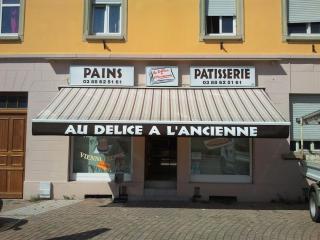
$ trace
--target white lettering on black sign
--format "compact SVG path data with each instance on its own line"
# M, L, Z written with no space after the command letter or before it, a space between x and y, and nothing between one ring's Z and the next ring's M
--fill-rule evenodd
M181 125L159 126L153 125L146 127L142 125L99 125L97 124L93 126L93 131L89 131L88 125L83 125L79 124L75 125L70 124L65 131L65 135L128 135L132 136L153 135L158 136L162 135L171 136L204 136L227 137L258 137L258 131L256 126L205 126L207 125L199 126L187 126Z

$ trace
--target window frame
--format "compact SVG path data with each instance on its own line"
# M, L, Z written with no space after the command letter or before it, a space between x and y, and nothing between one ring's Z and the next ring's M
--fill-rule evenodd
M2 4L3 0L0 0L0 40L23 40L23 36L24 20L25 4L25 0L20 0L20 3L18 4ZM1 33L2 21L2 9L4 6L2 5L15 6L19 6L19 15L18 32L16 33Z
M112 1L105 0L105 3L100 3L98 4L105 5L106 5L105 15L107 15L107 9L108 9L107 5L119 5L120 3L120 25L119 23L120 32L118 33L105 33L107 32L102 33L92 34L91 31L93 23L92 18L92 7L95 3L94 4L94 0L84 0L84 40L104 40L108 39L113 40L124 40L126 39L127 29L127 0L119 0L119 3ZM105 24L107 24L109 20L105 20ZM106 26L104 28L106 31Z
M249 168L250 175L225 175L203 174L192 174L191 172L192 152L192 138L190 138L189 141L189 178L191 183L216 183L223 184L228 183L243 184L253 184L253 140L252 138L248 138L249 142L249 156L250 154L249 161L250 161Z
M238 41L240 40L244 40L243 25L243 0L235 0L236 2L236 17L234 17L234 31L232 34L228 33L210 34L206 34L206 0L200 0L200 15L199 13L200 19L200 41L213 40L220 40L218 41L225 40L234 40ZM222 20L220 20L222 16L219 16L219 26L221 21Z
M119 28L119 32L115 33L111 33L109 28L110 16L110 5L120 5L120 13L119 17L121 22L122 12L122 8L121 4L115 3L111 3L109 4L94 4L97 5L104 5L105 7L104 15L105 19L104 26L104 32L98 32L91 35L97 35L95 36L102 35L107 35L116 36L120 35L122 30L121 27L121 23L120 21ZM91 18L91 22L90 26L92 30L93 28L93 16L95 15L92 15Z
M70 144L69 145L69 181L78 181L95 182L99 181L100 182L113 182L115 178L115 174L113 173L77 173L73 172L74 156L74 150L73 152L74 146L74 138L77 137L83 137L81 136L73 136L69 137L69 139ZM130 161L130 174L126 173L124 175L124 182L128 182L132 181L133 171L133 141L133 137L130 137L131 158Z
M306 25L306 33L295 33L289 34L288 32L289 36L319 36L320 38L320 33L311 33L311 24L313 23L308 22L310 23L302 23ZM289 31L289 26L288 29Z
M219 31L221 32L217 33L211 33L206 35L211 36L235 36L236 34L236 17L231 17L233 18L232 22L233 20L233 32L231 33L223 33L222 30L222 18L225 16L219 16Z
M284 42L295 41L320 41L320 34L317 33L313 34L311 32L311 24L309 23L304 23L307 24L307 33L303 34L300 33L296 34L289 34L288 27L288 0L282 0L282 37ZM310 33L308 33L308 28L310 28Z

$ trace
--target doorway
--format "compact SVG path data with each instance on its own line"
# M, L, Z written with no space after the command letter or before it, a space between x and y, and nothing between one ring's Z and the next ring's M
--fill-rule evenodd
M145 186L148 187L151 182L151 187L159 185L162 181L163 185L168 185L175 186L177 178L177 137L165 137L153 136L151 137L146 137L146 148L145 171Z
M0 198L23 198L23 187L25 163L26 130L27 108L27 93L0 93Z
M0 149L0 198L23 198L24 167L25 149L26 125L26 113L22 111L23 112L18 112L7 114L0 111L0 134L1 138Z

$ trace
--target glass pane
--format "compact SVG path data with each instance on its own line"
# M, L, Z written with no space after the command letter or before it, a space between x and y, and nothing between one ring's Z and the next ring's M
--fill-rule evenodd
M109 32L112 33L119 33L120 31L120 5L110 5L109 8Z
M21 108L27 108L27 96L20 96L18 102L18 107Z
M73 158L74 158L73 171L75 173L114 173L118 171L129 173L131 172L131 137L120 137L98 136L100 137L92 136L86 136L84 137L74 137L74 141Z
M19 4L20 2L20 0L3 0L3 4Z
M17 96L8 96L7 108L17 108L18 103L17 105L18 100L17 102Z
M207 16L206 19L206 34L219 34L219 17L215 16Z
M305 23L289 23L288 26L288 33L291 34L295 34L302 33L302 34L306 33L307 28L307 24Z
M105 14L105 6L94 6L93 9L93 18L92 33L102 33L104 32Z
M3 7L2 10L2 21L1 32L4 33L18 33L19 21L19 7Z
M219 138L192 138L191 149L191 173L194 174L217 175L250 175L250 160L249 143L249 139L245 139Z
M6 108L7 97L5 96L0 96L0 108Z
M320 33L320 22L314 22L316 23L311 23L311 33Z
M160 180L167 181L176 180L177 176L177 138L169 137L161 137L158 136L146 138L146 170L145 174L147 180Z
M233 33L233 17L231 16L223 16L222 19L222 33Z

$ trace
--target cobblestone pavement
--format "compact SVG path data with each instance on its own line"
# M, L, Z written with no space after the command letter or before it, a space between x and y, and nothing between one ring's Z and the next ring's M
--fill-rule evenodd
M203 203L177 203L161 202L145 203L141 202L124 204L112 204L107 200L87 200L28 218L17 224L13 228L0 232L0 240L33 239L64 240L75 239L79 240L92 239L109 239L134 240L163 239L167 240L216 239L315 239L320 239L320 224L312 223L305 205L253 204L233 204L227 205Z

